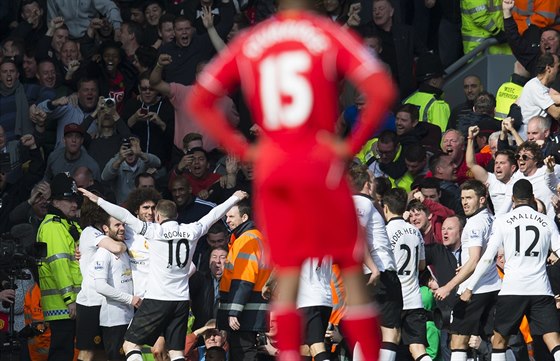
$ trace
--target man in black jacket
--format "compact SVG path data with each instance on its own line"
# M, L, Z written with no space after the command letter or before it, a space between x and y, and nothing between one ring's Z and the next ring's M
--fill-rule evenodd
M204 326L208 320L216 318L218 309L219 283L223 273L226 259L228 252L227 246L220 245L212 249L210 253L209 266L210 272L204 272L196 271L189 279L189 290L190 294L192 311L195 319L192 329L198 329Z

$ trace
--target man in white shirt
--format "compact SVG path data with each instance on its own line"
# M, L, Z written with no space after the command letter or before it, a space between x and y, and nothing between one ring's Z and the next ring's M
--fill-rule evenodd
M514 208L511 212L497 217L493 224L487 249L482 256L472 276L468 281L465 290L461 295L461 300L468 302L472 297L472 290L476 288L486 271L493 266L495 257L499 248L503 246L505 261L503 285L499 293L495 314L494 333L492 340L492 361L506 361L505 354L509 337L517 332L523 316L527 314L533 335L542 335L543 339L556 361L560 360L560 329L555 302L546 270L547 258L550 250L558 251L560 247L560 238L554 221L545 215L537 212L533 192L533 187L529 181L522 179L516 182L513 187L513 198Z
M478 180L469 180L461 185L461 199L465 215L468 219L461 236L461 246L460 269L455 276L446 284L442 286L433 293L437 300L444 300L459 285L458 294L463 292L487 244L493 217L486 207L486 198L487 188ZM466 361L468 345L470 335L480 335L482 325L491 317L490 312L496 300L501 284L494 262L494 267L489 269L484 275L480 283L474 290L474 295L471 302L457 302L453 308L450 328L451 338L450 349L452 350L451 361Z
M89 271L95 283L95 290L104 297L101 307L99 318L107 360L120 360L122 356L121 351L125 333L134 314L134 307L138 308L142 301L140 297L133 295L133 282L129 256L125 253L116 255L103 248L98 248L93 258ZM114 240L123 243L125 235L124 224L116 219L107 215L106 220L102 227L104 234Z
M497 151L495 154L494 173L490 173L483 167L477 164L475 159L474 144L474 140L479 132L479 126L471 126L468 130L466 157L466 162L467 166L472 173L474 178L480 181L486 185L496 214L498 214L503 209L503 205L505 200L508 186L512 184L512 177L517 168L517 163L513 152L508 150Z
M419 283L419 272L425 269L425 255L423 237L417 228L403 219L403 215L406 210L407 200L407 192L401 188L392 188L383 195L383 209L387 224L387 234L391 243L397 266L397 274L401 284L403 299L403 311L401 317L401 336L403 344L408 346L413 359L417 361L431 361L430 357L426 352L427 341L426 336L426 327L427 317L423 306Z
M208 214L197 222L188 224L176 223L177 209L173 202L166 200L159 200L155 210L155 223L143 222L123 208L110 203L84 189L79 188L81 192L92 201L97 203L112 216L130 226L133 231L147 238L150 248L150 271L144 300L125 335L123 347L128 361L142 361L142 355L139 345L152 344L163 334L167 344L171 361L184 360L183 352L185 343L189 304L189 295L188 278L192 255L198 241L208 230L211 225L224 216L228 209L247 196L246 192L238 191L225 202L211 210Z
M303 357L312 357L316 361L325 361L330 359L330 350L326 350L324 341L332 309L332 292L331 288L332 268L332 257L326 257L322 259L316 258L307 259L302 265L300 273L300 281L298 290L297 305L297 309L301 312L304 323L304 338L303 343L300 349Z
M519 134L523 139L527 139L527 125L530 119L535 116L540 116L545 117L549 115L556 119L560 119L560 105L559 107L560 99L557 95L551 95L549 86L553 83L558 73L559 64L559 57L555 54L545 53L540 56L536 65L537 76L528 81L523 88L522 92L516 102L520 106L523 118L523 122L519 130Z
M375 193L372 175L365 166L357 165L350 169L349 175L352 188L354 192L353 199L359 221L364 230L367 246L368 258L372 259L375 269L371 270L368 265L364 264L364 273L368 283L367 288L370 297L376 300L379 311L382 337L382 344L379 356L381 360L394 361L396 357L400 336L401 315L403 307L403 302L401 286L396 270L397 266L390 242L388 237L384 219L374 205L372 197ZM378 276L374 275L374 271L378 272ZM374 278L375 282L369 282Z
M98 248L103 248L115 255L119 255L126 251L126 246L123 242L115 240L105 235L102 228L108 217L107 213L98 206L88 200L84 204L81 209L81 219L85 222L90 224L82 231L79 239L80 263L80 270L83 276L81 289L77 296L76 305L77 314L76 321L76 348L80 350L79 359L83 361L91 361L94 357L94 349L98 346L101 341L102 331L100 327L100 314L103 298L95 289L95 281L92 274L89 271Z

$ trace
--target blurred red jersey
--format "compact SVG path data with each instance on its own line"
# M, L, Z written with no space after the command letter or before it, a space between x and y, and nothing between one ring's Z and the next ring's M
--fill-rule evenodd
M243 157L248 147L247 141L238 135L232 135L232 129L224 125L221 115L207 109L214 107L214 100L233 91L240 85L254 120L261 128L258 157L255 162L255 193L253 197L257 221L270 241L273 260L280 266L297 266L306 258L332 254L339 263L356 263L362 253L356 247L358 225L350 192L344 176L345 161L335 156L332 147L316 140L321 132L333 133L338 115L338 93L340 80L347 78L365 92L367 99L379 100L376 108L371 106L348 142L353 152L357 151L375 128L379 116L385 112L393 99L394 89L390 78L383 72L383 68L353 34L328 19L301 11L285 11L237 37L201 75L191 105L197 119L205 124L228 150Z

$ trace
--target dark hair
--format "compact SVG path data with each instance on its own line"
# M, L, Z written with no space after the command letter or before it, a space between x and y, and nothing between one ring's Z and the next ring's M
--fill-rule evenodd
M133 21L127 21L129 22L125 22L120 26L125 25L127 25L129 34L134 34L135 38L138 43L141 43L143 39L143 30L140 24L137 23Z
M418 143L414 143L404 148L404 152L403 150L405 160L409 161L410 162L421 162L426 160L427 154L425 149L422 145Z
M419 107L413 104L407 103L408 104L403 104L399 106L395 112L395 115L400 112L405 112L409 114L410 114L412 121L418 121L419 119Z
M210 252L208 253L212 253L215 250L221 250L226 252L227 254L229 251L228 246L224 245L218 245L210 248Z
M391 130L384 130L379 134L378 138L378 142L381 143L386 144L391 143L395 145L395 147L398 143L398 138L397 133Z
M429 209L424 203L417 199L414 199L410 201L407 207L407 210L410 211L422 211L426 213L428 215L430 214L430 210Z
M474 102L474 109L477 114L485 114L493 116L495 111L496 105L496 99L494 95L486 91L482 91L476 98Z
M441 153L434 154L431 158L429 162L429 168L433 175L437 174L436 173L436 171L442 161L442 157L447 156L447 154L440 152Z
M247 215L249 219L252 219L252 211L250 202L248 200L244 199L237 203L236 205L238 208L240 216Z
M176 17L175 18L173 22L174 26L175 27L177 23L182 22L188 21L192 26L193 22L188 17L181 15L180 15Z
M226 359L226 352L224 348L219 346L212 346L206 350L205 356L206 360L211 361L225 361Z
M155 184L155 178L152 174L145 172L142 173L138 174L135 178L135 179L134 183L136 188L139 186L140 178L152 178L154 181Z
M504 150L500 150L496 151L494 158L495 158L499 155L503 155L507 157L508 161L511 164L516 166L517 168L517 163L515 158L515 154L512 150L508 149Z
M239 13L234 16L233 21L234 24L238 24L238 26L240 30L246 28L248 28L250 25L250 21L247 16L243 13Z
M375 185L375 191L377 195L383 196L386 192L392 188L392 185L389 179L385 177L379 176L381 177L375 177L374 181Z
M162 28L162 24L167 23L171 23L173 24L176 17L174 14L170 13L164 13L160 18L158 24L158 29L161 30Z
M477 197L486 197L487 193L487 189L485 185L481 182L478 180L473 179L469 179L460 185L460 189L461 191L466 190L473 190Z
M147 68L152 68L155 64L157 60L157 50L150 46L141 46L135 50L135 54L138 62L142 67Z
M154 202L154 204L158 204L158 203L162 198L160 193L156 190L152 188L136 188L130 192L126 201L127 208L131 213L136 214L140 206L144 203L150 201Z
M554 65L555 61L555 60L554 56L558 56L553 54L547 53L541 54L538 58L535 68L536 71L539 75L544 73L547 67L552 66Z
M436 189L437 192L440 192L440 184L438 180L434 178L424 178L419 182L418 186L420 190L423 189Z
M350 183L352 187L355 192L360 192L363 188L366 183L372 180L367 167L368 166L355 164L349 170L348 175L350 179Z
M80 209L80 225L82 229L89 226L99 226L105 224L110 217L108 213L95 203L91 201L86 197L84 197L84 201ZM101 196L98 191L92 190L91 192L99 196Z
M138 77L138 82L140 83L141 80L149 80L150 76L150 72L148 71L144 71L146 72L142 72Z
M516 155L517 153L518 155L520 151L523 150L529 151L533 155L535 160L538 164L542 163L543 159L543 154L541 148L536 142L532 141L524 141L517 149Z
M405 212L406 209L408 196L405 190L397 187L398 188L393 188L387 191L383 196L383 204L388 207L389 211L394 214L401 215Z
M213 234L222 233L227 234L228 232L227 228L226 227L223 222L219 221L218 221L211 226L207 232L207 234Z

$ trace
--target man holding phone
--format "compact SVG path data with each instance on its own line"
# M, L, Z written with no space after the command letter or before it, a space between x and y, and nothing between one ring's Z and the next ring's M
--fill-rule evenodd
M171 145L174 129L174 113L173 108L167 99L162 97L160 93L149 85L149 73L144 73L139 76L139 84L138 88L139 98L133 97L126 103L122 114L123 118L127 123L133 134L137 135L142 149L149 153L156 155L161 159L169 159L171 152Z

